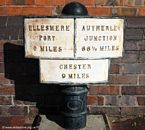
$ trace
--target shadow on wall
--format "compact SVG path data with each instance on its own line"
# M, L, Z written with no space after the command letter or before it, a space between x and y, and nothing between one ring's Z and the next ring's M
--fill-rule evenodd
M54 114L60 115L62 100L62 96L60 92L61 90L61 86L59 85L53 84L47 85L49 84L41 84L39 81L39 61L40 60L36 59L25 58L24 49L24 47L22 46L15 45L11 43L5 43L4 48L4 54L5 72L5 76L6 78L14 80L15 88L15 98L16 100L27 101L36 102L38 110L39 110L39 114L43 114L48 116L46 117L55 122L63 127L63 120L61 116L59 121L57 116L57 119L56 116L51 116ZM33 125L37 124L38 115L36 117L33 124Z

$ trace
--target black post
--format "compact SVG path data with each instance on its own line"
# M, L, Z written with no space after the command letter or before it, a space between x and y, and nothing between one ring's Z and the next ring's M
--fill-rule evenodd
M86 105L87 89L87 85L67 85L62 88L63 99L62 110L62 111L64 118L64 126L66 129L73 130L78 130L85 127L86 125L86 115L87 109ZM72 2L66 5L65 5L62 11L62 15L69 16L83 16L88 15L88 12L85 6L77 2Z
M63 108L62 106L63 110L64 122L64 127L70 130L77 130L85 127L86 125L86 102L87 90L86 86L66 86L62 89L63 97Z

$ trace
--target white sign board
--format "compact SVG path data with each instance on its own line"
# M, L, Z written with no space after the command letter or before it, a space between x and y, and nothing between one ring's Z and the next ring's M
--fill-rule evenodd
M41 59L40 62L40 79L41 83L73 83L77 84L94 83L100 83L108 81L108 72L110 64L110 62L108 59L100 60L47 60Z
M70 18L65 19L61 18L25 18L24 22L25 32L25 55L28 57L48 58L73 58L74 56L74 19Z
M124 28L124 20L122 19L107 19L85 18L79 18L75 20L76 28L76 42L75 40L76 48L76 57L79 58L87 58L91 59L104 58L113 58L120 57L122 56L123 46L123 42L124 36L123 38Z
M25 18L24 22L25 30L25 53L27 57L45 58L66 59L92 59L111 58L115 58L123 56L122 55L123 47L123 43L124 35L123 37L124 29L124 21L125 20L116 18L116 19L101 18L92 18L39 18Z

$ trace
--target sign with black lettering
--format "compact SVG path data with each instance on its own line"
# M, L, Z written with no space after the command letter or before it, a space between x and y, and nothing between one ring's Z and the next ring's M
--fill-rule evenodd
M40 62L40 79L41 83L76 83L80 84L93 83L102 83L108 81L108 72L110 64L110 62L108 59L100 60L47 60L41 59Z
M25 53L27 57L45 58L66 59L93 59L110 58L114 58L121 57L122 55L123 50L124 28L124 19L114 18L96 18L94 17L90 18L86 17L88 18L25 18L24 20L25 32Z
M73 58L74 56L74 19L70 18L65 19L61 18L26 18L24 19L25 35L25 55L28 57L48 58Z
M124 28L124 20L122 19L105 19L87 18L79 18L75 20L76 28L76 42L75 40L76 48L76 57L79 58L88 58L92 59L103 58L113 58L120 57L122 56L123 46L123 42L124 36L123 38Z

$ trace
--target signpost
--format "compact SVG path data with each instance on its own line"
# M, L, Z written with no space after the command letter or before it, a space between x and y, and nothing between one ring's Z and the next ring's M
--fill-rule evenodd
M93 59L112 58L122 57L123 48L123 44L124 20L122 19L114 18L116 19L100 18L102 19L96 17L92 18L26 18L24 22L25 26L25 51L26 57L44 58L55 59Z
M124 27L124 20L117 18L110 18L102 17L104 18L94 17L77 17L88 14L87 10L85 6L77 2L72 2L65 6L62 11L63 14L71 14L71 17L62 17L56 18L52 17L26 18L24 19L25 35L25 53L26 57L36 58L40 58L40 82L49 84L52 83L67 84L62 87L63 100L64 100L62 113L66 118L64 121L67 129L73 130L77 130L86 126L86 102L87 88L86 84L91 83L103 83L108 81L108 75L110 64L110 58L116 58L122 56L123 48L123 43L124 35L123 37Z
M73 58L74 56L74 20L71 18L63 19L65 18L26 18L24 22L25 30L25 53L26 57L45 58Z
M109 62L108 58L103 60L40 60L40 74L41 82L44 83L69 83L67 84L75 83L79 84L96 83L102 83L107 82L108 78Z
M123 48L123 44L124 20L117 18L112 19L104 18L99 18L95 17L91 18L88 17L84 18L68 18L63 17L59 18L25 18L24 22L25 28L25 51L26 57L40 58L40 81L43 83L72 83L76 84L99 83L107 81L108 77L109 66L110 62L107 60L102 60L105 58L114 58L122 56ZM82 68L78 69L70 68L65 69L60 67L62 64L74 67L80 65L89 64L91 67L85 70ZM87 71L87 75L83 73ZM93 60L86 60L91 59Z
M123 19L110 19L100 18L102 19L96 18L79 18L75 20L76 28L76 57L79 58L87 58L91 59L106 58L115 58L120 57L122 56L123 46L123 41L124 23Z

